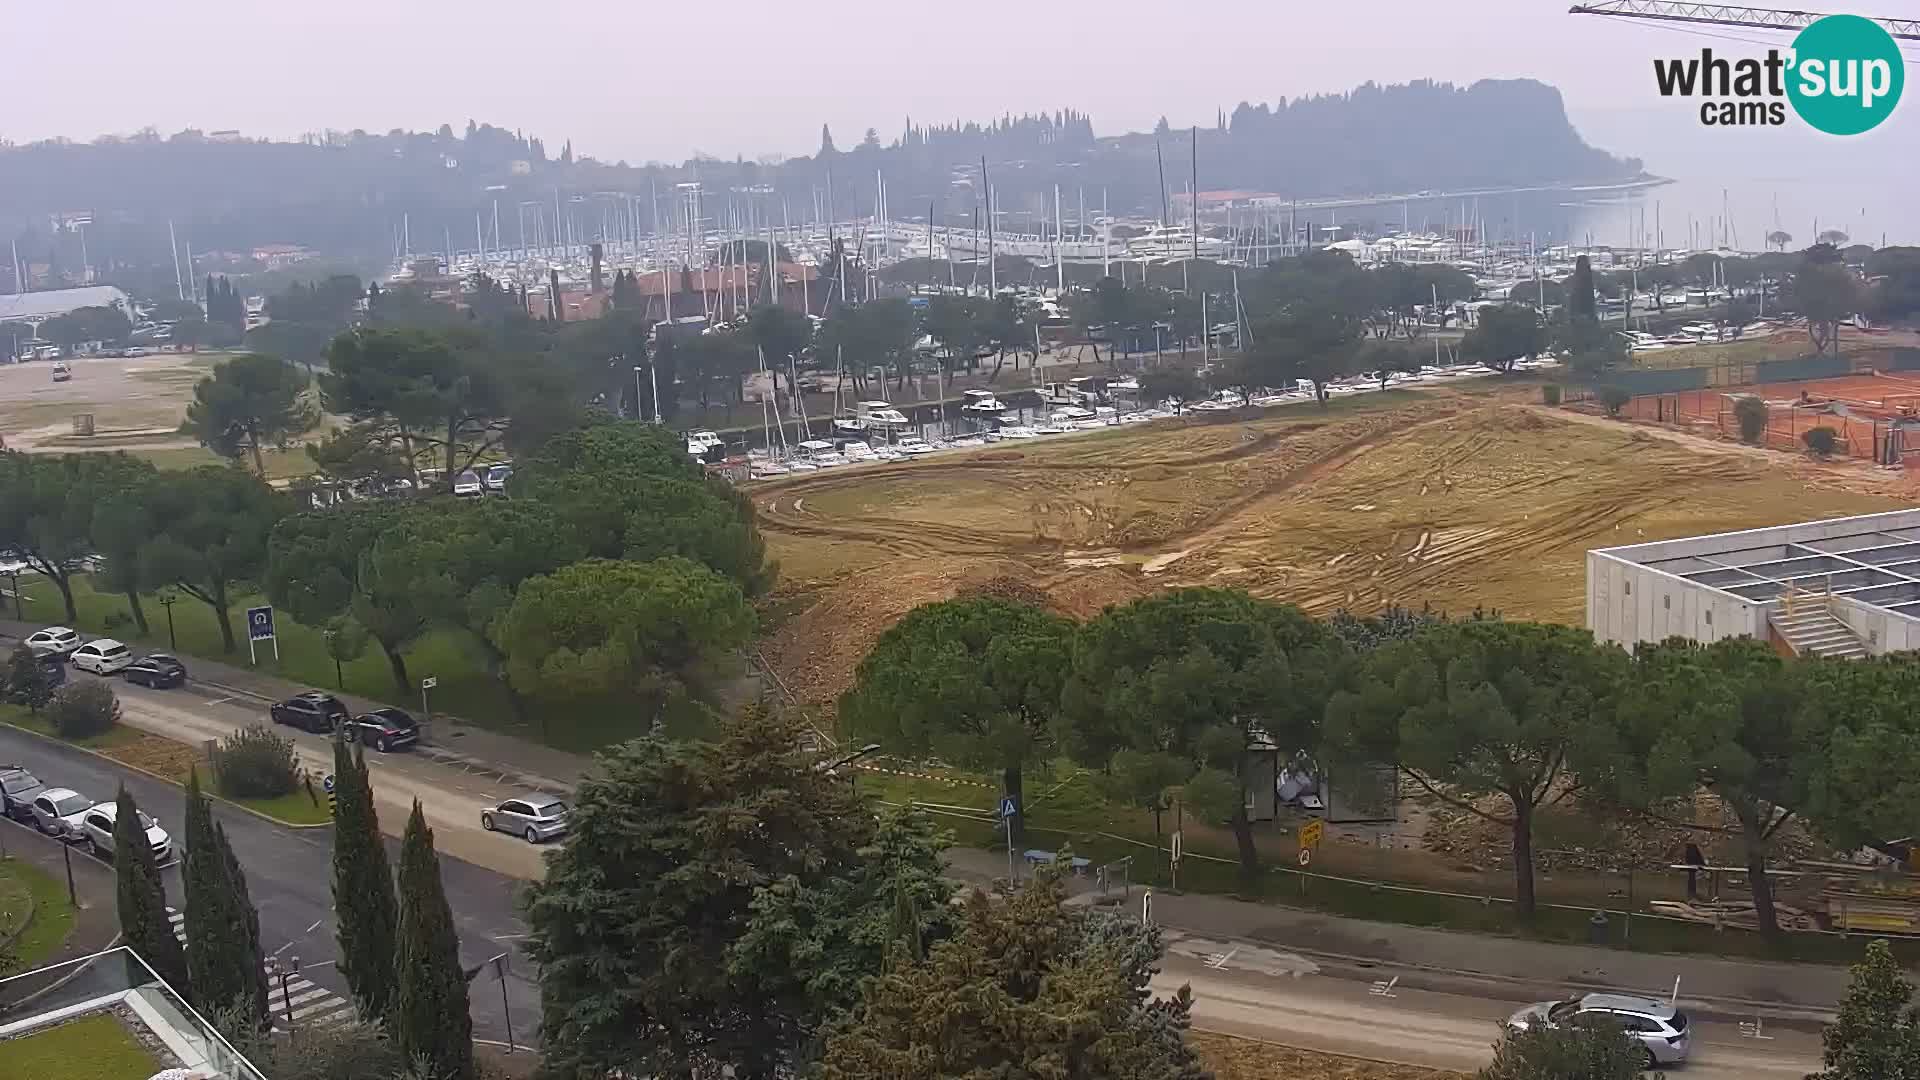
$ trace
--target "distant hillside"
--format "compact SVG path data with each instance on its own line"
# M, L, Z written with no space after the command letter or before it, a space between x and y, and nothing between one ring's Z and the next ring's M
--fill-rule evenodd
M775 164L701 159L674 166L631 167L575 157L570 144L555 156L538 139L471 121L464 132L331 132L298 143L216 138L198 132L0 147L0 223L35 260L77 267L78 248L45 232L49 214L90 213L96 219L88 234L93 265L165 256L169 217L198 252L292 242L343 256L391 253L401 217L408 214L415 250L472 244L476 212L490 231L496 201L505 242L517 243L519 205L526 200L549 217L557 193L581 236L621 228L631 215L647 230L651 191L696 178L712 192L749 184L772 184L796 220L823 203L831 174L836 215L870 213L876 173L885 176L895 217L918 217L935 201L943 216L964 221L972 215L980 157L987 156L1003 210L1038 214L1055 184L1096 206L1102 194L1115 212L1156 210L1161 202L1155 143L1159 143L1171 192L1186 188L1191 149L1187 130L1099 136L1086 114L1065 111L938 127L908 123L889 141L872 131L841 148L823 128L820 153ZM1558 90L1536 81L1487 81L1464 88L1424 81L1238 108L1199 132L1200 187L1262 190L1300 198L1615 179L1638 174L1641 163L1588 146L1568 122ZM618 193L638 197L631 212Z

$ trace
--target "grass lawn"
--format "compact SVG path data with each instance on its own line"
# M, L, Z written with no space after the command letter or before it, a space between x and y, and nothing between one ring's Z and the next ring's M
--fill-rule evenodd
M404 651L412 689L399 691L385 657L372 644L362 656L342 666L343 686L336 685L334 661L326 655L322 632L276 612L279 658L275 659L272 643L259 644L257 670L322 689L341 689L419 713L418 679L429 675L439 679L430 699L435 712L446 712L485 726L511 728L512 715L496 681L486 674L477 644L458 632L436 631L426 634ZM132 622L124 596L94 592L83 576L73 580L78 629L111 634L136 648L177 652L189 658L199 656L243 667L249 663L244 633L245 609L267 602L258 595L235 596L230 613L237 639L235 652L224 654L218 622L211 607L183 593L171 611L178 648L170 647L167 612L152 596L142 599L152 633L141 638ZM58 590L43 580L22 576L25 619L39 623L66 623L66 616Z
M53 877L33 866L11 858L0 862L0 936L19 934L13 945L22 970L30 970L38 966L65 941L73 927L74 911L68 901L64 885ZM0 1068L0 1074L10 1078L14 1075ZM31 922L26 921L31 897Z
M129 455L146 461L161 469L186 469L204 465L225 465L225 460L202 446L172 448L128 450ZM287 451L269 450L262 454L268 480L293 479L310 475L315 471L312 459L299 446ZM242 462L251 472L251 457Z
M119 1020L112 1015L98 1014L67 1022L32 1035L0 1042L0 1075L10 1080L144 1080L161 1070L161 1062L136 1042Z
M44 716L34 716L21 706L0 705L0 722L90 749L114 760L145 771L176 784L184 785L191 771L198 765L204 778L208 773L199 748L123 725L96 736L72 740L61 738ZM269 799L218 797L290 824L322 824L332 820L323 795L311 799L303 786L284 796Z

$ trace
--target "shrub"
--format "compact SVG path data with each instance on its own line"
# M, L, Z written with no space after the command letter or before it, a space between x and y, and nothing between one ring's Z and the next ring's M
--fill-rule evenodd
M1562 399L1562 388L1557 384L1549 383L1541 387L1542 402L1548 406L1559 406Z
M1619 416L1622 410L1632 397L1629 391L1619 386L1607 386L1600 388L1598 394L1599 398L1608 415L1614 417Z
M1835 429L1827 426L1817 426L1802 432L1801 437L1802 441L1809 451L1816 456L1824 458L1832 454L1838 446L1838 435Z
M121 710L113 690L106 682L86 681L68 684L59 688L52 696L49 706L49 719L61 736L68 738L81 738L105 733L119 722Z
M1743 396L1736 400L1733 410L1739 431L1741 440L1748 443L1758 443L1767 429L1770 416L1770 410L1763 399L1752 396Z
M270 798L285 795L295 790L298 782L298 769L293 740L256 723L222 738L213 750L212 763L218 790L227 796L245 798Z
M25 705L35 714L49 703L54 687L38 655L24 643L15 648L10 657L6 674L6 700Z

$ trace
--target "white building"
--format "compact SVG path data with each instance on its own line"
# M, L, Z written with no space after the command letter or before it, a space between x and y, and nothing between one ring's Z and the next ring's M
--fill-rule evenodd
M84 307L118 306L131 317L133 309L130 299L122 290L113 286L91 286L86 287L0 295L0 323L21 322L33 325Z
M1588 551L1587 626L1598 640L1631 647L1676 636L1707 642L1731 636L1752 636L1793 655L1859 656L1920 648L1920 508Z

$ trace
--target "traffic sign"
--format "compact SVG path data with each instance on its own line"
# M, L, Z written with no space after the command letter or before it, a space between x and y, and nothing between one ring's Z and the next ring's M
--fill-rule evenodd
M1014 816L1018 813L1017 807L1014 801L1011 797L1005 797L1001 802L999 808L999 817L1002 819L1008 819Z
M269 606L248 608L246 613L250 640L255 641L275 638L273 609Z
M1183 831L1177 830L1171 834L1171 843L1170 856L1173 862L1178 863L1183 854Z
M1311 848L1303 847L1299 850L1297 858L1298 864L1302 867L1306 867L1310 865L1312 852Z
M1324 823L1322 819L1315 818L1309 820L1302 825L1299 831L1298 846L1303 849L1317 848L1323 839L1324 831Z
M421 680L421 688L425 690L437 687L437 677L433 676L425 677Z
M323 780L323 787L326 792L330 794L335 791L335 778L333 773L327 773Z

